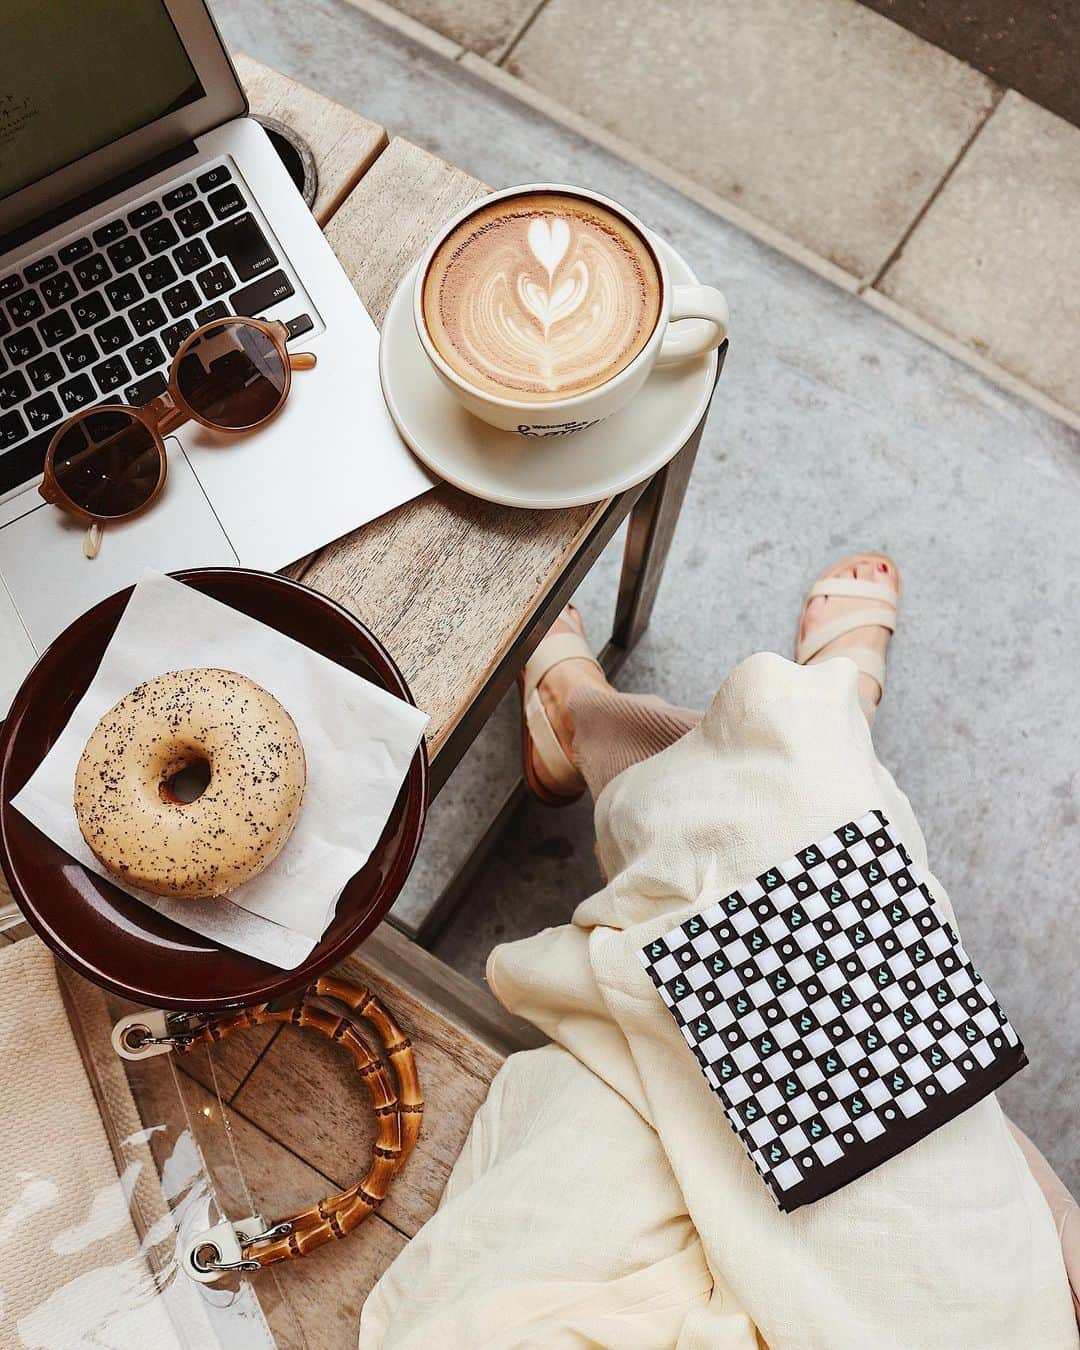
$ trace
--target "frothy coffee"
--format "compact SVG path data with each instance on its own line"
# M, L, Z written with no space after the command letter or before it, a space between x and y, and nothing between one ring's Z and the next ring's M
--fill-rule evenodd
M594 201L562 193L538 192L505 198L482 207L459 224L440 245L429 266L422 290L423 317L433 344L446 363L471 385L494 395L531 402L546 402L585 392L605 383L633 360L650 338L660 314L661 278L649 245L629 223Z

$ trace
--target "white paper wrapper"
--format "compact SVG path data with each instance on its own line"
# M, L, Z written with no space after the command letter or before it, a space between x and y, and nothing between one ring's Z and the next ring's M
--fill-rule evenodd
M28 820L87 868L114 881L82 840L73 808L74 772L86 742L101 716L139 683L169 671L201 667L228 669L247 676L271 692L294 718L307 756L308 784L298 823L282 854L259 876L223 899L198 901L170 899L123 887L145 904L203 936L284 969L294 968L308 956L330 923L343 885L366 863L383 830L429 719L424 713L288 637L168 577L154 573L137 584L91 684L55 745L12 803Z

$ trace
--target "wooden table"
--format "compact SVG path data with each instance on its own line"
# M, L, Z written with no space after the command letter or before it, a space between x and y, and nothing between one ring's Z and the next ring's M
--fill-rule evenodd
M612 636L603 657L613 670L646 628L700 437L700 426L677 457L646 483L605 502L555 511L509 509L477 500L446 484L325 548L293 572L307 584L333 597L369 625L386 644L431 720L428 741L434 792L439 790L531 652L624 519L631 516ZM488 190L479 181L401 138L388 141L383 129L247 57L236 60L253 110L292 125L311 145L320 177L315 211L335 251L377 325L381 324L397 285L441 222Z
M386 644L431 720L428 742L434 790L440 788L536 644L627 515L630 521L613 633L602 657L613 671L647 624L700 437L700 426L675 459L648 482L605 502L552 512L495 507L444 485L336 542L292 569L293 575L337 600L371 627ZM539 1042L536 1033L504 1012L490 996L384 923L338 973L374 988L414 1042L427 1108L420 1144L380 1210L353 1235L301 1261L275 1269L310 1346L354 1347L360 1306L377 1277L434 1209L473 1117L505 1053ZM325 1041L293 1028L260 1027L224 1042L212 1052L218 1099L207 1061L177 1061L197 1102L210 1113L225 1109L251 1189L267 1218L289 1212L358 1178L369 1156L373 1130L368 1104L347 1058ZM253 110L293 126L311 144L320 178L314 212L375 322L381 323L396 286L439 223L486 190L471 176L248 57L236 61ZM173 1082L164 1068L144 1078L142 1105L151 1120ZM10 900L0 877L0 903Z

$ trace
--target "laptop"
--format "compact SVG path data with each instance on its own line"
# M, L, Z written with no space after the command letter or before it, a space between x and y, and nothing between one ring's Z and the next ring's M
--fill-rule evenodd
M37 654L80 613L147 571L222 564L277 570L431 486L431 480L400 441L382 401L377 374L378 333L263 130L248 114L246 99L209 11L200 0L6 0L0 61L0 719ZM274 421L250 435L226 438L191 422L167 438L168 474L160 502L140 517L108 527L97 559L81 554L82 525L42 499L37 490L49 439L68 414L102 402L142 405L164 391L171 356L194 327L231 313L284 321L291 349L315 352L316 368L296 374L288 402Z

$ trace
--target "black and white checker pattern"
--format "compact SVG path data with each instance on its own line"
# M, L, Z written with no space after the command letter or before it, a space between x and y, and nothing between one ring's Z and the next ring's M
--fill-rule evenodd
M760 1173L784 1211L796 1208L848 1183L974 1104L1027 1062L1018 1037L882 813L873 810L763 874L648 946L641 958Z

